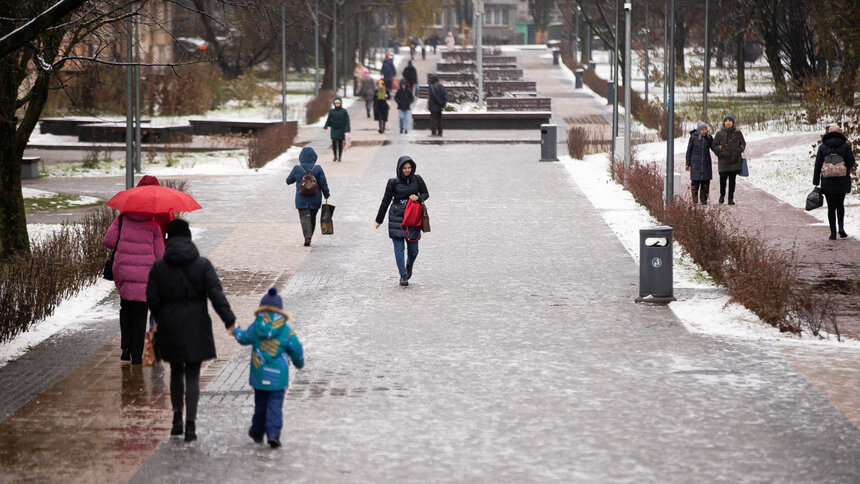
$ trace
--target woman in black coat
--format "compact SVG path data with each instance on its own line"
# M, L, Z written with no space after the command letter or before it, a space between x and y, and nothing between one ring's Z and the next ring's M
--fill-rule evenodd
M378 131L380 134L384 133L386 124L388 119L389 108L388 101L388 95L385 84L383 79L380 79L377 84L377 88L374 105L374 119L378 122L379 126Z
M693 203L698 203L701 199L701 204L706 205L708 200L710 179L712 179L712 164L710 156L710 151L713 144L713 138L708 132L707 126L703 121L698 121L697 126L697 130L690 131L690 136L686 153L686 170L690 172L692 199Z
M393 243L396 262L400 276L400 286L407 286L412 274L413 266L418 254L418 242L421 236L421 227L401 227L404 217L405 209L409 199L421 204L429 198L429 192L421 176L416 174L417 165L409 156L401 156L397 162L396 177L388 180L383 198L376 218L375 225L377 230L384 220L386 210L388 210L388 231ZM404 263L404 242L407 247L408 257Z
M846 238L847 234L844 229L844 201L845 195L851 192L852 182L850 172L857 165L850 146L838 125L833 125L828 128L828 132L822 136L822 142L818 149L814 169L813 184L817 186L820 181L821 191L825 198L827 203L830 232L830 240L836 240L838 220L838 232L841 238ZM845 167L845 174L840 176L822 177L822 170L824 163L828 161L839 161L839 157ZM828 158L831 154L839 156Z
M170 363L171 372L170 385L171 400L174 416L171 435L183 434L182 417L184 393L186 416L185 441L197 440L195 424L199 394L199 380L201 361L216 358L214 338L207 303L207 297L229 331L234 325L236 319L224 294L218 277L210 261L200 256L198 250L191 240L191 234L187 221L176 219L168 224L167 231L168 239L163 258L156 260L149 273L146 295L149 307L157 322L156 345L162 359Z

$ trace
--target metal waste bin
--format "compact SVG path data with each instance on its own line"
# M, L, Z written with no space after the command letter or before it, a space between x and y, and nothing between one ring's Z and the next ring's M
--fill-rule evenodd
M557 154L557 126L553 124L541 124L541 156L540 161L558 161Z
M582 89L583 87L583 82L584 70L581 68L577 68L575 72L575 89Z
M640 229L640 273L639 296L635 301L643 302L667 303L675 300L673 293L673 256L672 252L673 228L668 226L659 226Z
M552 53L553 57L553 65L559 65L559 59L560 53L559 49L553 49Z

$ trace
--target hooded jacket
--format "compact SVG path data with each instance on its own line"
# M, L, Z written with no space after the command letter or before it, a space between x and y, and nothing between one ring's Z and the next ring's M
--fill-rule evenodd
M323 128L327 128L331 127L330 137L334 140L341 140L345 139L345 133L351 132L350 119L347 110L342 107L336 107L330 110L326 121ZM340 98L335 98L335 101L340 101Z
M418 78L417 69L413 66L412 61L409 61L407 67L406 66L402 72L402 77L412 84L417 84Z
M376 93L375 84L372 78L368 75L361 78L359 90L359 95L366 101L373 101L375 97Z
M163 257L154 262L150 271L146 291L146 300L158 325L156 341L157 349L163 359L169 362L198 362L214 358L216 354L211 319L209 315L207 300L211 301L213 307L226 327L232 326L236 319L225 296L219 279L210 261L201 256L189 236L174 236L169 238Z
M712 179L712 164L710 154L710 150L713 144L713 137L709 134L702 136L699 130L691 130L686 153L686 166L690 168L690 181L708 181Z
M289 365L290 359L296 367L300 369L304 366L303 348L295 333L287 323L289 319L289 314L278 308L270 306L261 306L255 312L255 321L245 330L237 327L233 331L233 335L241 345L252 345L249 383L254 389L270 391L287 389L289 385Z
M392 59L388 58L383 61L381 69L381 74L385 80L386 84L390 83L397 74L397 72Z
M742 154L745 149L745 141L741 131L737 129L735 124L730 128L725 127L725 121L731 119L734 124L734 119L730 116L726 116L723 121L723 126L716 134L713 141L714 151L718 158L718 169L720 173L733 172L740 172L742 168Z
M822 136L822 142L817 151L814 169L813 184L817 185L821 183L821 192L834 194L843 193L851 193L852 183L850 172L856 165L856 161L849 143L843 133L837 132L829 132ZM841 177L821 178L821 170L826 156L833 153L840 155L844 161L846 168L846 175Z
M398 110L405 111L411 110L411 106L414 101L414 97L411 91L406 84L407 83L402 83L395 96L395 101L397 105Z
M141 302L146 300L146 292L148 275L153 262L164 254L164 241L162 233L152 214L123 213L113 221L103 239L105 247L116 250L113 266L114 281L117 291L122 299ZM122 229L119 228L119 220L122 216Z
M418 203L422 203L430 197L426 185L421 176L416 174L417 164L408 156L402 156L397 160L396 177L388 180L383 198L375 221L380 224L384 221L386 208L388 211L388 229L390 238L407 238L411 240L419 240L421 236L420 227L401 227L407 202L412 194L418 195ZM402 167L405 162L410 162L413 168L409 177L404 177L402 173Z
M296 184L296 190L295 201L296 209L320 209L322 202L322 195L329 199L330 193L326 178L322 167L316 165L317 155L311 147L304 147L300 153L299 158L299 165L294 166L286 180L287 185ZM309 172L316 178L318 187L317 193L313 195L304 195L300 193L300 182L303 176Z
M439 81L435 75L430 75L428 78L429 85L427 107L429 112L442 112L447 104L447 93L445 88Z

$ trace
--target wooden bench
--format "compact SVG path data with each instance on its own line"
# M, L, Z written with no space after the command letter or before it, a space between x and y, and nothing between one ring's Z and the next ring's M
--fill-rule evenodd
M93 117L82 116L80 117L69 117L41 118L39 122L40 126L40 130L42 134L50 134L70 136L79 136L79 126L86 124L95 124L107 122L116 123L125 123L125 118L109 118L101 119ZM142 119L140 123L145 124L150 123L150 119Z
M469 49L456 49L453 51L446 51L442 52L442 57L444 60L460 58L465 59L474 59L476 56L476 50L473 48ZM482 51L484 57L489 57L498 56L501 54L501 50L497 48L483 48Z
M477 99L477 86L451 85L443 84L450 98L473 97ZM418 97L424 99L428 98L429 92L429 85L420 85L418 92Z
M521 80L523 76L523 72L522 69L496 69L491 68L483 70L484 78L487 80Z
M551 111L551 98L545 97L489 97L486 99L487 105L488 111Z
M39 178L39 167L40 157L23 157L21 164L21 179L35 179Z
M256 120L224 119L189 119L193 135L213 135L236 134L256 134L259 130L263 130L272 126L282 124L281 120ZM297 121L288 121L287 123L297 123Z
M113 122L111 123L101 123L83 124L78 127L78 141L83 142L105 142L124 143L126 139L126 122ZM174 125L172 126L147 126L141 128L141 143L163 143L186 142L191 141L192 129L190 125Z
M444 83L475 83L475 77L474 73L453 73L441 72L436 74L437 78Z
M551 111L535 112L511 111L507 112L495 111L497 112L443 112L443 130L481 129L488 130L511 129L540 129L541 125L550 123ZM413 122L413 130L430 129L430 112L413 112L412 116Z

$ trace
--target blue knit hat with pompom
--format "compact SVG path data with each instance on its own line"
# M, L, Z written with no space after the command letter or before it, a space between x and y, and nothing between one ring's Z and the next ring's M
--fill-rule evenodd
M267 291L267 293L261 298L260 306L269 306L274 307L279 309L283 309L283 304L281 296L277 294L277 290L274 286Z

